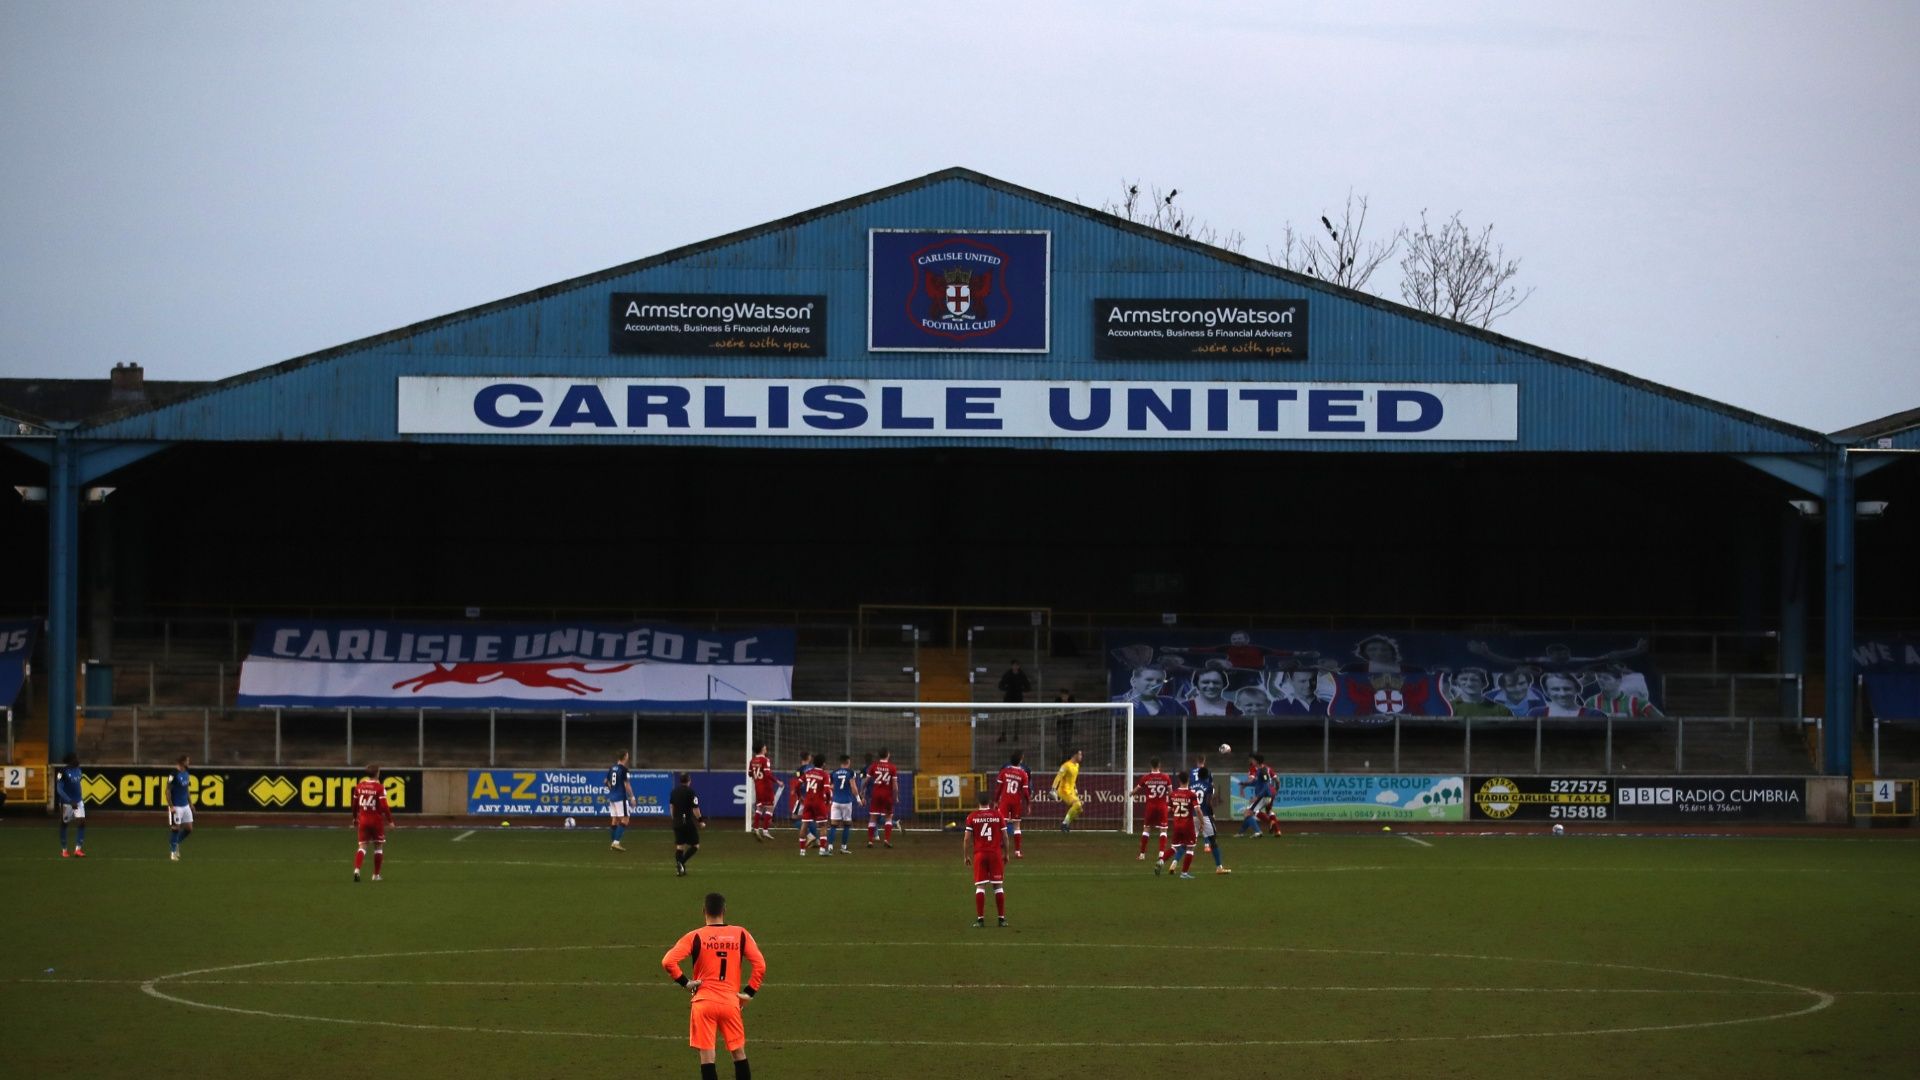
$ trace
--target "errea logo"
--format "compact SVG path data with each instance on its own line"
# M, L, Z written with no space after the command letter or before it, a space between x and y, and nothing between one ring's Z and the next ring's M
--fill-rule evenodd
M114 797L116 786L111 780L99 775L83 775L81 786L83 800L95 804L104 804Z
M259 805L276 807L283 806L295 797L297 789L293 783L280 776L262 776L247 788L248 793Z

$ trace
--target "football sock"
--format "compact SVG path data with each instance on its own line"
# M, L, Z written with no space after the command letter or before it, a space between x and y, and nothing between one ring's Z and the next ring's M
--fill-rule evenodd
M1149 841L1150 834L1150 830L1143 829L1140 840L1139 849L1140 854L1144 855Z
M1217 834L1211 838L1211 850L1213 859L1217 868L1223 865L1220 836Z
M63 822L59 827L60 845L63 851L68 848L68 826Z
M984 917L985 905L985 889L978 887L976 889L976 910L977 916Z
M1182 873L1189 872L1192 864L1193 858L1191 850L1183 852L1181 864Z
M996 888L994 892L997 915L1004 918L1006 911L1005 895L1003 889Z
M383 852L376 850L374 857L374 872L377 877L381 874L384 858Z
M702 1063L700 1067L703 1080L718 1080L717 1063Z
M170 850L177 850L179 843L179 830L170 830L169 839L169 844Z
M86 826L81 823L77 828L77 832L75 846L77 848L83 847L85 842Z
M366 854L364 848L358 848L354 860L354 868L356 872L362 869Z
M868 843L871 844L876 840L878 830L876 825L870 821L868 828Z
M1080 815L1083 809L1083 804L1076 803L1067 810L1065 820L1070 824L1076 820Z
M1159 861L1167 861L1169 854L1169 844L1166 836L1163 832L1159 838Z
M750 1080L751 1076L751 1071L747 1059L743 1058L734 1061L734 1070L735 1080Z
M1014 850L1018 854L1022 849L1022 834L1016 830L1012 835Z
M891 836L894 829L894 823L889 821L885 828L884 837L885 840L890 843Z
M191 832L190 828L179 830L178 839L175 843L176 848L189 837Z

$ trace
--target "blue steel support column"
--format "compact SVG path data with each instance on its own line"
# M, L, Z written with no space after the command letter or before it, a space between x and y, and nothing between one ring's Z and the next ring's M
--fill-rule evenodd
M75 720L77 669L77 605L78 583L79 454L77 445L66 431L56 433L50 462L47 499L49 550L47 653L48 659L48 732L50 760L57 762L75 748Z
M1853 651L1854 609L1854 485L1846 449L1836 448L1828 463L1825 506L1826 535L1825 586L1825 713L1824 746L1825 772L1829 775L1852 775L1855 697Z

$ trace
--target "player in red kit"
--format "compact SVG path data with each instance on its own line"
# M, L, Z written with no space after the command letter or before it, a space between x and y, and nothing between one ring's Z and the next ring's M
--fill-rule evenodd
M1199 795L1190 788L1186 775L1181 774L1174 781L1175 786L1168 796L1168 812L1171 823L1171 840L1174 858L1179 861L1179 878L1192 880L1190 869L1193 857L1193 848L1197 841L1197 825L1199 809ZM1162 868L1160 863L1156 861L1155 874L1159 874ZM1170 862L1167 869L1174 868Z
M978 809L967 817L963 831L963 861L970 861L973 867L976 911L975 927L985 927L986 892L989 885L993 888L999 926L1006 927L1004 883L1006 822L993 804L993 792L989 789L978 793Z
M761 744L747 765L747 776L753 790L752 831L756 839L773 839L774 805L777 795L777 782L766 744Z
M1021 823L1030 804L1032 789L1032 780L1029 772L1023 763L1024 753L1016 750L1011 754L1009 762L996 776L995 789L998 793L998 811L1005 820L1011 841L1014 859L1023 858Z
M884 837L882 841L886 847L891 848L891 836L896 824L895 808L900 778L897 767L891 762L889 749L881 748L878 754L878 760L869 765L866 771L869 806L869 848L874 846L879 826L884 825Z
M823 754L816 753L811 757L808 767L798 776L800 829L799 852L805 857L809 845L817 839L821 847L822 858L832 853L825 832L825 824L828 819L831 794L831 779L823 767L825 759Z
M1133 794L1145 796L1144 813L1138 860L1144 861L1150 831L1157 828L1159 832L1159 847L1157 863L1165 862L1169 855L1167 834L1169 821L1168 798L1174 786L1173 778L1162 770L1161 761L1155 758L1150 761L1150 771L1142 775L1136 784Z
M366 766L366 777L358 782L350 795L354 823L357 829L358 843L353 872L354 881L359 883L369 842L374 846L373 881L382 881L386 829L392 825L392 812L383 783L379 780L381 769L376 763Z

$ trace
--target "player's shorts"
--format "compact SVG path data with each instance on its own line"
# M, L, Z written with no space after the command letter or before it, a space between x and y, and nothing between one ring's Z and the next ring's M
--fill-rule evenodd
M362 843L371 842L383 844L385 839L385 825L383 821L376 820L369 822L361 822L357 827L358 841Z
M849 802L835 802L830 805L830 815L829 820L833 822L851 822L853 818L853 804Z
M869 817L889 817L893 814L894 804L892 796L881 796L877 794L871 798L869 805Z
M169 806L169 823L172 828L179 828L192 825L194 820L192 806Z
M673 826L674 842L677 846L697 846L700 842L699 828L696 822L683 825L678 823Z
M627 817L627 807L625 801L614 801L610 800L608 803L608 812L610 817L615 818Z
M1172 825L1169 838L1170 842L1175 845L1192 845L1196 839L1194 821L1190 818L1176 821Z
M825 805L805 804L801 807L799 818L803 822L827 820L828 814L828 809Z
M1023 818L1023 803L1019 799L1004 800L998 808L1000 814L1011 825L1020 823Z
M1169 807L1163 804L1157 805L1150 803L1145 806L1143 827L1150 828L1158 827L1163 829L1168 827L1170 818Z
M84 804L76 804L62 803L61 810L63 823L69 823L77 820L84 821L86 814Z
M1212 815L1202 814L1199 819L1199 836L1210 839L1216 835L1216 827Z
M1270 808L1273 798L1272 792L1264 789L1250 789L1249 798L1249 811L1265 808Z
M1081 800L1075 789L1065 789L1056 793L1061 802L1069 807L1080 805Z
M997 855L984 858L976 856L974 863L974 878L976 884L1004 880L1004 856Z
M755 805L761 807L769 807L776 801L776 789L771 783L756 787L754 795Z
M689 1034L690 1045L697 1050L714 1050L717 1034L729 1051L738 1050L745 1045L745 1032L741 1011L737 1003L695 1000L691 1006Z

